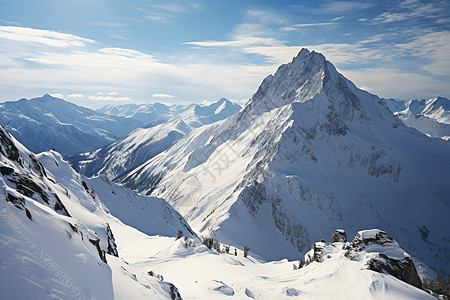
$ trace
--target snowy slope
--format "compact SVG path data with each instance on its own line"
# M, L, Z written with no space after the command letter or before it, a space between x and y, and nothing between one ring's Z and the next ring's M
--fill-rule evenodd
M124 138L108 146L93 152L76 155L67 157L72 166L81 173L87 176L97 176L102 174L113 180L158 154L169 148L179 139L192 131L192 129L224 119L239 111L240 106L223 98L218 101L207 106L197 105L191 105L183 110L167 122L148 128L141 128L137 129Z
M39 152L54 148L63 154L71 154L93 150L109 144L123 137L136 128L143 125L140 121L121 117L104 115L91 110L45 94L47 95L29 100L23 99L16 101L0 103L0 122L12 135L33 152Z
M149 237L131 228L115 228L117 244L122 244L121 254L129 263L129 269L139 278L144 277L150 269L176 285L184 299L375 299L435 299L427 293L390 275L369 270L365 264L369 258L394 251L404 254L404 250L398 247L380 247L360 252L358 258L350 259L344 255L348 252L343 247L349 243L331 243L323 253L323 262L314 262L298 270L293 270L293 263L298 264L298 260L293 262L285 259L279 261L265 262L252 257L252 248L247 258L243 257L242 249L238 249L236 257L232 245L230 253L218 253L198 244L186 248L183 241L164 238Z
M433 137L438 137L446 140L450 140L450 100L442 97L438 97L433 99L416 99L405 102L401 100L401 102L389 99L387 104L396 115L408 126L414 128L427 135Z
M134 299L171 299L176 290L173 285L150 276L139 281L127 269L127 263L118 256L120 249L115 242L110 224L115 227L128 227L112 214L87 181L78 174L64 161L59 153L53 151L41 153L37 157L18 142L0 126L1 183L0 202L0 263L2 267L0 271L2 299L52 298L67 299L129 299L125 295L132 295ZM166 236L175 236L180 229L186 236L194 237L184 219L161 199L140 196L116 186L109 182L92 180L103 198L120 218L145 232L153 233L157 232Z
M353 251L360 251L351 259L346 256L347 250L341 246L349 243L331 243L323 253L322 263L314 262L298 270L292 270L292 262L286 261L265 262L253 258L251 249L249 257L244 258L240 248L234 257L234 246L229 254L212 251L199 243L199 239L189 233L189 228L180 215L161 199L143 197L124 189L103 178L85 179L73 171L57 152L51 151L38 154L39 160L0 127L1 172L0 215L0 283L2 299L52 298L67 299L179 299L180 294L186 299L227 299L231 296L240 299L290 299L295 296L311 299L425 299L433 299L429 294L392 276L372 271L367 268L367 258L372 258L381 253L392 257L392 253L400 253L396 260L410 257L394 242L361 250L347 247ZM25 177L36 184L31 187L40 186L43 192L27 192L14 181ZM186 238L175 239L172 235L182 227ZM359 236L367 240L375 230L359 232ZM55 210L53 201L58 198L65 209ZM47 204L42 196L53 194L53 198ZM103 253L112 250L118 251L119 257ZM91 241L98 242L96 247Z
M342 75L320 54L303 49L292 62L281 66L275 74L267 77L246 107L237 114L223 121L198 128L167 150L119 179L122 184L139 192L164 198L183 214L195 231L202 235L211 234L230 244L250 247L256 255L268 259L295 258L305 252L313 240L317 240L337 227L344 227L354 233L360 228L380 227L385 229L414 255L444 274L450 270L450 241L446 235L450 226L448 216L450 212L450 169L449 144L441 140L433 140L402 124L379 98L359 89Z

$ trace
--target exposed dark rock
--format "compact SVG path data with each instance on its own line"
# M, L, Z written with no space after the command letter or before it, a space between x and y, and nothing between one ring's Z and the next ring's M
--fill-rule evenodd
M25 200L22 198L17 197L12 195L8 193L6 195L6 200L11 203L16 207L22 210L26 209L25 208Z
M75 224L69 223L70 226L72 230L76 233L78 233L78 226Z
M381 273L387 273L401 280L420 288L422 288L422 283L413 262L411 258L407 253L403 251L403 258L399 259L390 257L383 253L378 253L376 257L370 259L366 263L369 269ZM378 230L374 233L364 236L358 233L347 248L346 256L351 259L357 256L359 251L370 251L369 247L372 245L377 245L394 248L401 250L396 241L385 232L380 230Z
M27 217L31 220L32 220L32 216L30 211L25 207L25 199L14 196L8 193L6 195L6 201L11 203L17 208L21 210L25 211Z
M32 180L27 177L18 174L9 179L9 181L16 184L17 185L16 189L21 193L26 196L31 197L35 194L34 193L38 194L41 198L43 202L45 202L48 206L49 202L49 199L42 188Z
M0 125L0 153L4 155L7 158L13 161L18 162L22 165L22 161L18 158L20 158L20 154L18 148L16 147L12 141L11 137L8 132L4 129L4 127Z
M338 229L334 231L332 235L332 242L347 242L347 237L345 231L341 229Z
M116 243L115 242L114 236L110 227L109 224L107 224L106 231L108 245L107 248L107 253L113 256L118 257L119 257Z
M328 243L322 242L315 242L311 251L308 252L305 256L305 264L303 265L307 265L315 261L318 262L323 262L323 259L322 254L325 247L329 245Z
M170 284L170 289L171 299L174 300L182 300L181 296L176 286L175 288L175 285L171 284Z
M100 259L105 263L107 263L106 256L106 255L105 251L100 248L100 240L98 239L89 239L89 240L96 248L98 252Z
M0 166L0 173L4 176L10 175L13 171L14 173L14 169L6 166Z
M399 279L415 286L422 289L422 283L414 264L411 258L407 257L401 260L397 260L390 258L384 254L380 253L377 258L374 258L368 261L368 269L381 273L387 273Z
M157 279L160 281L164 281L164 279L162 275L160 274L158 274L152 271L148 271L147 273L148 275Z
M70 217L71 216L64 205L60 199L57 194L53 193L54 198L55 196L56 201L54 207L55 211L57 211L63 212L61 213Z
M240 198L245 205L248 209L248 210L251 215L255 215L258 211L260 206L265 202L267 201L265 187L261 184L257 183L259 182L254 181L252 184L244 188L240 195Z

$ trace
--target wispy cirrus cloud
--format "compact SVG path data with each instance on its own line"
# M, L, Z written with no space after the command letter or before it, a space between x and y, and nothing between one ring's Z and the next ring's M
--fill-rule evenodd
M149 4L145 6L135 8L139 11L143 13L146 19L153 22L164 23L168 23L179 15L185 13L190 13L190 12L203 9L203 5L199 3L195 2L191 3L179 2L165 2L167 3L155 4Z
M388 11L383 12L373 19L373 22L378 23L387 23L398 22L407 20L415 18L439 18L444 16L448 12L450 8L450 4L446 1L437 1L426 3L422 1L418 0L407 0L402 2L396 7Z
M30 28L25 27L11 26L0 26L0 39L3 39L21 42L28 42L42 44L47 46L63 48L70 47L83 47L90 43L94 42L93 40L76 36L71 34L61 33L53 31Z
M279 45L285 43L282 41L280 41L274 38L267 38L247 36L243 36L236 39L227 41L217 41L211 40L195 42L189 42L183 43L187 45L192 45L206 47L244 47L254 45Z
M376 4L372 2L352 1L334 1L330 2L326 2L320 5L320 7L316 9L317 11L322 12L328 14L342 14L353 13L351 12L366 10L375 6Z

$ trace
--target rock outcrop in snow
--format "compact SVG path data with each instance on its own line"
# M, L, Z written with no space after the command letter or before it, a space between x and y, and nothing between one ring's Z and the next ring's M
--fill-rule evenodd
M237 114L223 121L196 129L171 147L120 178L121 183L139 192L167 199L188 221L194 230L204 235L212 234L226 243L249 247L254 253L267 259L294 258L305 252L311 243L338 226L353 230L363 227L384 227L415 256L442 272L449 271L450 242L441 229L449 227L450 202L449 145L445 141L431 139L405 126L378 97L361 90L340 74L321 54L304 49L289 63L281 66L275 74L267 77L247 105ZM431 232L424 240L420 228L425 227Z
M340 236L344 233L342 230L333 232L333 241L329 243L323 241L314 243L313 247L305 256L305 264L308 265L314 262L322 263L334 255L338 254L358 263L368 269L376 272L389 274L405 282L422 289L422 283L411 258L398 244L398 243L385 232L378 229L367 230L359 231L351 243L340 239L336 240L334 237L336 233Z

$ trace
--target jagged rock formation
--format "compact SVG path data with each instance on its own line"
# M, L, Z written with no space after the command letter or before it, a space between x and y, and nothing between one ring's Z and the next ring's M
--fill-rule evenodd
M364 255L365 263L369 269L381 273L385 272L397 278L413 285L419 288L422 288L422 283L413 262L411 258L404 250L399 247L398 243L385 232L380 230L368 230L358 232L352 242L346 247L347 251L346 256L353 260L362 258L361 252L371 253L371 255Z
M341 255L364 266L368 269L376 272L389 274L401 280L422 289L422 283L411 258L398 244L398 243L385 232L377 229L372 230L367 230L359 231L351 243L339 240L335 240L335 233L333 233L333 241L329 243L323 241L314 243L313 247L305 256L305 264L308 265L314 262L321 263L335 255ZM345 234L344 230L340 230L339 234Z

